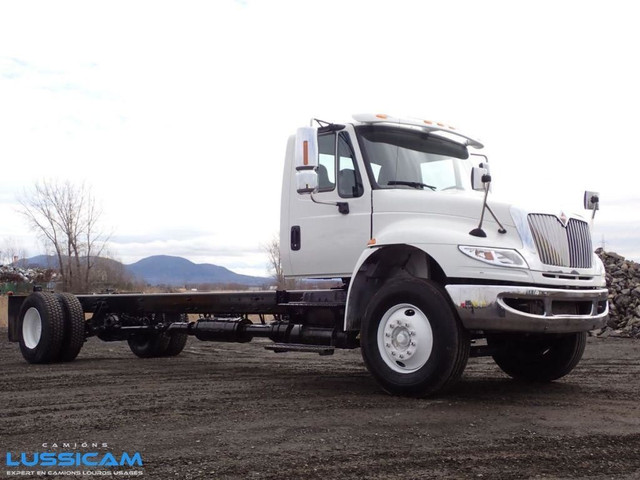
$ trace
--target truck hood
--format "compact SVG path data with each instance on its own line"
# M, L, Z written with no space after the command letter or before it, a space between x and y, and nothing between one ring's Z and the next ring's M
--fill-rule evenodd
M433 215L441 215L449 217L458 217L475 220L476 225L479 221L482 208L483 196L482 192L454 190L437 192L436 191L411 189L380 189L373 192L373 213L411 213ZM510 211L512 204L495 199L489 194L488 204L503 225L508 226L515 226ZM490 215L485 215L485 221L494 222Z
M449 249L464 245L478 247L501 248L517 250L524 257L532 271L549 272L560 275L600 275L602 271L601 265L590 246L588 233L578 233L577 241L581 243L581 256L592 256L592 267L571 267L553 262L545 264L539 256L528 218L529 214L553 215L560 219L562 215L560 209L554 212L544 209L522 208L489 195L488 205L507 231L499 234L499 227L489 212L485 212L483 226L486 237L480 237L469 234L478 226L482 209L483 197L482 192L448 191L438 192L408 189L380 189L373 191L372 199L373 209L372 235L375 240L374 245L409 244L422 249L447 266L451 264L451 254ZM562 237L557 233L549 232L543 225L538 234L544 236L543 245L551 254ZM566 219L559 220L565 225L569 218L583 219L577 215L566 215ZM452 272L452 276L462 276L461 271ZM553 281L546 277L544 281L548 283Z

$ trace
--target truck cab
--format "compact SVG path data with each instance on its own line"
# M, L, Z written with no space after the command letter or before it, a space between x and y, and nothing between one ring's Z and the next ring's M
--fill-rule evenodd
M473 191L470 179L474 158L479 162L486 158L472 152L483 147L481 143L466 136L451 135L453 129L436 125L434 129L427 123L405 121L401 123L385 115L359 115L357 123L342 125L331 124L317 129L318 156L315 168L317 175L317 189L312 195L296 192L295 135L289 139L282 193L281 243L284 273L294 277L349 277L365 247L379 245L388 234L390 225L394 229L403 221L413 218L420 221L424 234L420 240L435 236L431 233L441 229L444 217L466 218L470 226L478 221L481 207L481 194ZM405 235L401 242L415 241ZM434 131L445 135L433 135Z
M461 330L453 335L462 343L480 338L503 352L502 368L518 376L531 376L532 365L549 361L557 366L546 366L546 377L560 377L582 354L587 331L604 326L608 313L604 268L593 250L588 221L563 212L527 211L513 204L487 199L490 182L487 159L481 142L444 124L426 120L397 118L386 115L362 114L347 124L328 124L300 129L288 142L283 179L280 242L284 273L289 277L342 278L349 284L343 330L359 332L366 364L375 372L380 356L393 373L413 374L422 368L399 360L396 354L406 357L405 332L384 324L422 315L428 321L429 315L403 296L403 290L415 301L435 295L452 313ZM566 354L560 361L543 358L552 343ZM535 350L537 357L513 359L518 351ZM434 342L433 323L426 334L427 342ZM373 351L367 361L367 341ZM382 309L372 314L372 304ZM392 304L403 305L396 313Z

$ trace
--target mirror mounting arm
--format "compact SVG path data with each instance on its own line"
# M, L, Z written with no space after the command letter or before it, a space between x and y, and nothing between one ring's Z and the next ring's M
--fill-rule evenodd
M318 204L337 206L338 208L339 213L344 214L349 214L350 211L348 202L326 202L320 201L315 199L313 195L314 192L310 193L310 195L311 200L315 203Z
M478 227L474 229L469 232L470 235L483 238L487 236L485 231L482 228L484 217L485 210L489 211L489 212L498 225L499 226L498 233L505 234L506 230L492 210L488 204L487 199L489 191L489 187L491 180L491 176L488 174L483 174L482 177L482 181L484 185L484 194L483 205L480 219Z

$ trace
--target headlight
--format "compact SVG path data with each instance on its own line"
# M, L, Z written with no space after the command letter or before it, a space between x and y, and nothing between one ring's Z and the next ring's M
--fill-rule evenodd
M508 249L500 249L484 247L464 246L458 246L459 250L466 255L470 257L496 266L500 266L524 268L528 268L528 266L524 259L517 251Z

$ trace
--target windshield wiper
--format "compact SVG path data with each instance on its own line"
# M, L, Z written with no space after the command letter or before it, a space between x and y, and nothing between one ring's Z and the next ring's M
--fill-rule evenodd
M419 182L410 181L398 180L393 180L386 183L389 185L403 185L411 187L416 188L422 189L426 187L429 188L434 191L436 190L436 187L426 184Z

